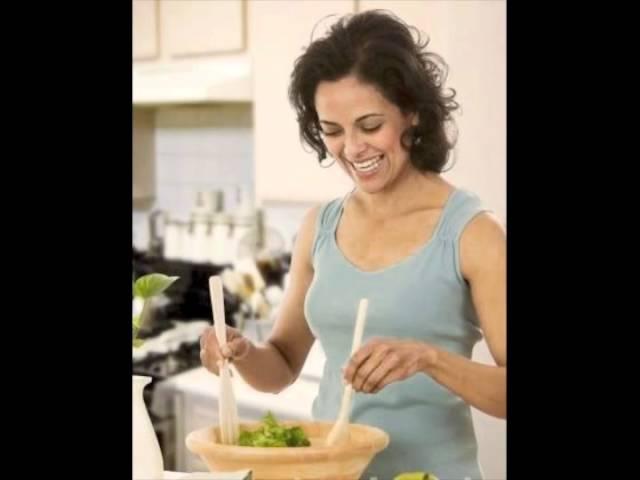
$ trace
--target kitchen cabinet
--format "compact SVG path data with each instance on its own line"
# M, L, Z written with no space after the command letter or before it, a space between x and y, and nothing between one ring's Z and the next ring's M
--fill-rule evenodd
M322 25L328 25L332 19L321 20L329 15L340 15L354 12L357 8L355 0L312 0L300 2L260 0L249 2L249 34L252 42L254 102L253 106L255 169L255 193L257 201L317 202L343 195L351 189L351 182L336 164L326 169L321 168L314 153L307 152L300 144L295 112L288 103L287 90L291 72L296 58L308 43L315 25L320 22L315 35L319 35Z
M159 32L158 28L159 10L159 5L158 0L135 0L132 2L133 32L133 39L132 50L133 60L152 60L158 58L159 54Z
M247 29L247 0L219 0L213 1L191 0L133 0L132 14L133 18L133 105L159 105L172 103L227 102L243 102L251 100L251 67Z
M243 51L246 47L245 14L247 3L243 0L220 0L212 1L190 0L132 0L133 34L133 55L134 65L164 62L192 57L199 58L226 53Z
M190 0L162 0L160 4L161 10L160 14L163 36L163 46L165 54L172 59L203 56L229 52L240 51L245 48L245 35L244 14L245 2L238 0L220 0L212 1Z
M132 152L133 166L132 171L133 183L132 187L134 208L144 208L152 203L155 195L155 163L154 159L155 155L154 124L155 115L153 110L144 108L133 108Z
M190 395L183 393L178 393L175 399L174 407L176 422L176 438L181 439L185 439L188 433L205 427L218 424L217 406L217 398L213 399L202 396ZM181 471L192 472L209 470L202 460L187 449L184 441L176 442L176 468Z

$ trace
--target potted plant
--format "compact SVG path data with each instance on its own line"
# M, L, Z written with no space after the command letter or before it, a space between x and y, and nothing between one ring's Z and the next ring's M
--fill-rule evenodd
M164 467L162 453L148 412L144 400L143 394L144 388L153 380L148 376L132 375L133 441L133 479L159 479L163 477ZM138 348L144 343L138 338L138 334L147 319L151 299L159 295L171 286L179 278L156 273L151 273L138 278L133 284L133 329L132 342L133 348Z

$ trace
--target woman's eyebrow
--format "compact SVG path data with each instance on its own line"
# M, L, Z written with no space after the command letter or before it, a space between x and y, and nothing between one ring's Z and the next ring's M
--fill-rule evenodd
M383 116L383 114L375 113L371 113L358 117L355 122L358 122L370 117L377 116ZM326 120L319 120L319 122L324 124L331 125L338 125L337 123Z

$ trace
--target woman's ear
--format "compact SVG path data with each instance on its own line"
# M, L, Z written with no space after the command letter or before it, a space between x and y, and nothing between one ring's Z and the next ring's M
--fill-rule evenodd
M410 114L411 125L413 126L417 126L419 122L419 115L417 112Z

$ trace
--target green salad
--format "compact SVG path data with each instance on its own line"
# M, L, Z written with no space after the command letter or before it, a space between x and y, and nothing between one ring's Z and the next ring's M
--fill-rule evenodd
M257 430L240 432L239 441L239 446L266 447L297 447L310 446L310 442L302 428L298 426L288 428L279 424L277 420L270 411L262 418L262 424Z

